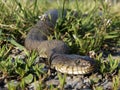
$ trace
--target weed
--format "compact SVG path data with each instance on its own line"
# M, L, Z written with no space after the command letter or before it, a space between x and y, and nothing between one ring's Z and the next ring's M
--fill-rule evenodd
M61 74L58 74L58 77L60 82L60 86L61 90L65 89L64 88L66 77L66 75L62 76Z
M114 76L112 80L113 80L113 89L116 90L120 89L120 80L119 76Z
M119 60L118 59L114 59L111 54L109 55L108 56L107 60L104 60L102 57L102 53L100 53L96 58L98 61L98 65L100 66L99 69L100 67L99 71L103 74L110 73L112 74L116 69L117 68L119 67Z
M30 29L39 19L38 17L47 10L49 9L56 8L62 8L62 10L66 9L70 9L67 13L67 15L65 18L61 17L58 20L55 28L54 35L50 35L52 40L55 36L56 39L61 39L67 43L71 48L73 53L81 54L86 55L89 51L93 50L97 52L98 51L102 49L104 49L104 44L110 47L112 46L116 46L114 47L120 46L120 13L118 8L119 4L116 9L103 1L104 0L90 0L92 1L86 0L77 0L73 1L69 0L58 0L51 3L50 1L46 0L0 0L0 75L1 79L6 79L7 81L8 86L9 90L11 90L15 89L19 87L24 90L25 89L27 85L38 80L39 78L38 88L42 90L45 86L42 82L43 78L46 78L41 76L47 74L43 71L44 64L35 64L34 62L37 55L35 52L29 54L24 47L23 44L27 33ZM100 54L97 58L99 66L100 64L99 72L104 75L109 72L111 74L115 71L118 66L119 60L113 59L111 55L109 55L108 59L105 63L104 61L106 61L102 59L102 54ZM27 55L24 61L18 58L11 58L9 55L12 53L10 52L14 46L18 47L19 49L24 51ZM113 78L113 87L115 87L115 89L118 89L119 81L118 75ZM60 87L62 90L65 84L65 78L63 77L59 74ZM74 11L77 12L78 16L71 15L72 13L71 9L77 9ZM17 85L15 87L13 78L19 81ZM96 88L96 90L102 90L102 86ZM51 86L51 90L55 88Z

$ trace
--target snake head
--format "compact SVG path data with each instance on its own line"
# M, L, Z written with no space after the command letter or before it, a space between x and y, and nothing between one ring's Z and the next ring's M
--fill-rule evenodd
M83 57L79 55L74 55L60 54L57 54L53 55L51 62L52 60L51 64L53 68L54 67L57 71L64 73L71 74L86 74L90 73L94 70L95 62L94 60L87 57Z
M74 70L77 71L74 73L78 74L76 73L81 74L87 74L92 72L93 71L94 71L96 63L94 62L96 61L90 58L80 58L76 60L75 59L75 64L76 66Z

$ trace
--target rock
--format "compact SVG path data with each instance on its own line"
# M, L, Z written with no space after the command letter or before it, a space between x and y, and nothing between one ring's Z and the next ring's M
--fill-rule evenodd
M76 89L78 89L82 88L83 84L82 79L79 77L72 77L74 78L67 77L66 79L66 83L65 87L67 88L67 87L71 88L69 87Z
M46 85L51 86L49 85L57 86L61 83L58 82L60 81L58 80L53 79L51 80L46 81Z
M8 82L4 87L8 89L12 88L13 89L17 89L17 87L19 84L20 83L16 80L12 80Z
M40 88L40 83L41 82L37 81L32 83L28 86L28 90L38 90L39 86Z
M113 90L113 86L112 88L113 84L112 82L107 82L107 83L103 85L104 90Z

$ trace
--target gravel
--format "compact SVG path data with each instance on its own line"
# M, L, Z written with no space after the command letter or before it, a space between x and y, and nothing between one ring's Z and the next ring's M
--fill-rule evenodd
M109 74L103 77L103 75L97 72L93 72L92 74L86 75L66 75L65 83L64 88L64 90L93 90L93 86L94 87L102 86L104 90L111 90L113 89L112 84L113 86L112 79L112 78L114 75L113 76L109 75ZM59 87L60 85L60 81L58 75L56 74L60 73L55 71L56 70L52 70L47 67L49 66L44 66L48 68L44 68L42 69L46 71L44 72L48 72L50 70L50 74L48 78L47 76L47 79L44 80L44 83L47 88L50 88L51 85L53 85L53 87ZM16 48L14 48L11 52L10 57L11 57L13 61L17 58L21 60L25 60L27 56L26 55L24 52ZM40 82L38 81L34 82L33 82L27 86L28 90L37 90L37 86L38 87ZM43 59L38 56L35 60L34 64L40 63L42 62L43 64L44 60L45 59ZM4 89L3 86L4 85L0 84L0 90L7 90L6 88L8 87L6 83L4 86ZM120 52L118 52L114 58L120 58ZM15 84L19 81L15 80L14 79L14 83L13 80L11 81ZM64 77L64 74L60 74L63 75Z

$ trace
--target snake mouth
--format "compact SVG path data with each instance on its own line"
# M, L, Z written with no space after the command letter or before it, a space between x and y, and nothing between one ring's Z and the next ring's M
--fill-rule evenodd
M88 64L83 63L85 64L82 63L82 65L80 65L81 63L78 65L75 64L71 65L65 63L53 64L53 67L58 71L62 73L71 74L75 74L73 75L80 74L88 74L94 71L95 68L94 65L88 62L86 63Z
M68 55L70 56L63 54L65 55L55 55L54 58L53 58L51 63L53 68L54 68L58 71L62 73L71 74L75 74L73 75L78 74L88 74L92 72L93 70L94 72L95 67L94 69L95 65L95 61L89 58L90 59L86 58L83 58L79 56L74 55L73 54L71 58L71 55Z
M56 70L62 73L71 74L75 74L73 75L78 74L86 74L90 73L94 70L94 66L88 67L84 67L74 66L70 66L66 65L68 66L64 65L56 65L58 66L54 66Z

